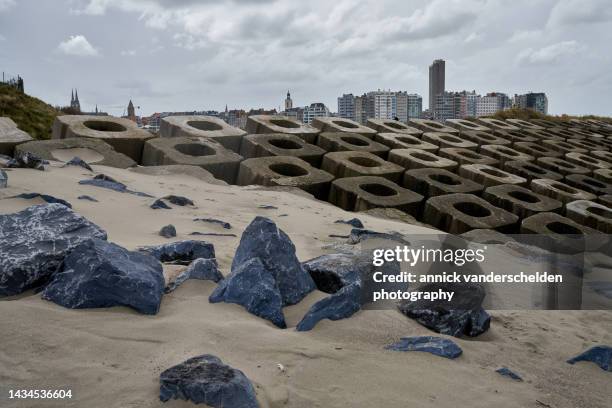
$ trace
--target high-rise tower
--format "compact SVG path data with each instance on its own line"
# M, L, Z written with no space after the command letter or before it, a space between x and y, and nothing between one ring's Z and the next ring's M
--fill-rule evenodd
M290 94L289 90L287 93L287 95L285 101L285 111L289 110L293 108L293 103Z
M429 67L429 108L432 113L435 108L435 103L437 95L442 95L445 91L445 60L438 59L433 62Z

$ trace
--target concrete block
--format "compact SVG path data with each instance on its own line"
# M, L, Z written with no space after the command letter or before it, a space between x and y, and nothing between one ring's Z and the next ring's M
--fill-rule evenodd
M375 208L395 208L412 215L418 214L423 197L415 192L401 187L385 178L364 176L366 177L351 177L334 180L330 189L329 200L332 204L349 211L363 211Z
M547 131L560 137L565 139L572 138L576 138L576 134L568 130L568 128L564 127L556 127L554 128L548 128Z
M566 206L566 216L577 223L594 229L607 234L612 234L612 209L604 205L590 201L584 200L578 200L568 203Z
M566 139L566 143L576 146L577 148L591 150L610 150L607 146L599 141L595 141L586 139L577 139L574 138L570 139Z
M423 141L415 136L413 135L407 135L395 133L378 133L374 140L387 146L391 149L395 149L414 148L427 151L434 153L438 152L439 146Z
M246 133L244 130L231 126L223 120L217 117L209 116L168 116L161 119L160 124L160 137L207 137L212 139L229 149L235 152L240 152L241 142Z
M67 115L62 115L55 118L52 129L52 139L58 139L75 138L75 137L95 139L101 140L111 145L115 150L128 156L140 164L142 158L144 143L155 136L147 131L138 128L136 123L128 119L109 116Z
M587 168L570 162L564 159L555 157L541 157L536 159L536 164L541 166L552 171L563 175L576 174L590 174L591 170Z
M592 150L589 154L594 157L598 159L602 160L608 163L612 163L612 152L611 152L604 150Z
M184 165L192 165L201 167L213 174L214 176L231 184L235 182L240 162L243 160L242 156L224 147L220 144L210 139L194 137L173 137L169 138L159 138L148 140L145 144L142 161L145 166L171 165L175 164Z
M578 153L574 152L570 152L565 154L565 159L570 162L589 169L592 170L604 168L612 168L612 163L606 161L595 157L589 154Z
M427 132L422 135L422 140L431 143L440 147L441 148L460 148L472 150L476 150L478 146L477 144L465 139L460 136L446 133L438 132Z
M409 119L408 124L417 128L425 132L440 132L445 133L456 134L460 132L453 128L444 125L436 121L425 119Z
M544 128L535 124L526 121L521 119L507 119L506 122L519 128L522 129L543 130Z
M365 152L342 151L328 153L323 157L321 169L329 173L334 175L338 178L364 176L376 176L383 177L395 182L399 182L404 172L404 168L396 164L386 161L371 153Z
M514 143L519 142L533 142L538 141L538 138L532 136L527 134L522 130L498 130L494 129L493 132L494 135L501 137ZM490 144L495 144L494 142Z
M599 138L604 138L605 136L601 134L584 128L574 127L569 127L571 128L567 129L575 134L580 135L587 139L591 139L591 140Z
M539 213L523 220L521 224L521 233L526 234L534 234L550 236L559 241L556 246L560 251L581 252L585 250L582 243L573 243L564 235L594 235L599 233L596 230L579 224L572 220L555 213ZM576 248L572 251L572 247Z
M487 155L496 159L503 165L506 161L533 161L536 159L531 155L520 152L511 147L498 145L481 145L480 148L480 153Z
M377 131L369 127L364 126L350 119L331 117L316 117L311 124L322 132L344 132L360 134L369 138L373 139L377 132Z
M515 131L519 131L520 127L516 126L504 121L498 119L488 118L478 118L475 122L480 123L489 128L495 130Z
M597 202L598 202L606 206L607 207L612 208L612 195L602 195L597 198Z
M461 137L479 145L504 145L508 146L512 144L512 141L499 136L494 135L490 132L478 131L465 131L461 133Z
M522 132L539 140L547 139L558 140L562 140L566 139L563 136L553 133L546 129L523 129Z
M559 201L544 195L538 194L522 186L505 184L489 187L483 192L483 198L495 206L502 208L516 215L521 219L531 216L540 212L553 212L562 210L563 204Z
M298 136L303 139L308 143L314 144L320 131L312 126L304 124L298 120L279 115L252 115L247 117L246 130L248 134L264 134L275 133L292 134Z
M504 162L503 170L524 178L530 181L533 179L544 178L554 180L563 180L564 176L560 174L541 166L535 162L513 161Z
M501 170L488 165L474 164L469 165L462 165L459 169L459 175L474 181L487 187L502 184L506 184L527 185L527 179Z
M406 171L404 175L402 185L426 197L456 193L469 193L478 194L484 190L483 186L471 180L461 177L454 173L444 169L424 168L419 169L414 169Z
M573 152L586 153L588 149L578 147L574 145L563 140L559 140L555 139L554 140L548 139L540 141L541 145L547 148L558 152L564 155L569 152ZM557 157L556 155L551 157Z
M474 121L462 119L447 119L444 123L446 125L456 129L461 133L468 131L473 131L488 132L492 129L484 125L478 123Z
M402 122L388 119L367 119L367 126L375 130L379 133L398 133L408 135L420 136L423 132L417 128L413 127L407 125Z
M530 119L529 122L530 122L546 129L558 127L558 123L556 122L551 121L543 119Z
M562 157L563 153L553 149L546 147L541 141L537 142L518 142L514 143L512 147L517 151L527 154L535 158L540 157Z
M0 154L9 156L13 156L14 150L16 146L22 143L28 142L33 140L29 134L19 129L13 120L7 117L0 117Z
M612 183L612 169L608 168L609 169L597 169L593 171L593 178L608 183Z
M567 184L552 180L546 179L533 179L530 184L530 189L536 193L544 195L560 201L565 204L572 201L579 200L594 200L596 196L588 192L572 187Z
M444 158L423 150L415 149L394 149L389 152L388 160L401 166L406 169L425 168L433 168L444 169L452 171L458 167L458 163L452 160Z
M456 162L460 165L469 164L484 164L492 166L496 166L500 163L498 160L491 157L466 149L448 148L444 148L439 150L438 155L445 158L452 160Z
M75 138L68 139L58 139L35 141L29 142L16 146L15 152L29 152L39 157L44 160L66 162L77 156L89 164L100 165L119 168L129 168L137 165L137 163L129 157L114 150L109 144L97 139Z
M473 229L492 229L500 231L511 232L513 231L518 221L517 216L503 209L494 206L481 198L471 194L450 194L429 198L426 203L423 218L428 223L444 231L454 234L461 234Z
M573 174L566 176L565 181L567 184L574 187L591 193L599 196L600 195L612 194L612 184L596 179L587 175Z
M272 186L293 187L301 189L311 194L320 199L325 199L329 191L330 183L334 179L333 175L312 166L308 163L296 157L282 156L270 156L247 159L240 163L240 168L237 179L237 184L243 186L255 184L266 186Z
M322 156L327 152L320 147L307 143L299 136L288 134L255 134L253 135L248 135L243 138L240 151L240 155L246 158L250 158L272 156L287 156L296 157L306 161L317 167L320 165Z
M317 145L327 152L346 151L351 151L368 152L376 155L385 158L390 148L367 137L357 133L341 132L324 132L318 135Z

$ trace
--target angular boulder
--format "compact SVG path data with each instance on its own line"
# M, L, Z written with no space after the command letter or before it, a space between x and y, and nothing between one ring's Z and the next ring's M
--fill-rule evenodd
M0 274L0 296L9 296L18 294L28 289L44 284L56 271L70 251L80 244L92 238L105 240L107 236L105 231L62 204L55 203L32 206L14 214L0 215Z
M225 364L218 358L212 355L201 355L187 360L162 372L160 376L160 400L164 402L174 399L179 399L218 408L255 408L259 407L256 397L254 387L242 371L233 368Z
M7 164L7 168L29 168L43 171L45 170L44 166L46 163L44 160L28 152L16 152L14 159L10 160Z
M172 224L170 224L161 228L160 232L159 230L159 235L166 238L176 237L177 234L176 229Z
M458 357L462 354L462 349L455 343L452 340L438 337L428 336L418 336L416 337L406 337L402 338L397 342L385 347L386 350L401 351L414 351L427 352L439 356L451 359L454 359Z
M90 171L94 171L93 170L89 164L77 156L76 156L72 158L72 159L65 163L63 167L70 166L78 166Z
M211 259L216 257L214 247L213 245L205 241L189 240L178 241L160 245L142 247L138 249L139 251L149 253L159 260L159 262L183 265L188 265L193 261L199 258Z
M218 269L218 265L216 259L208 259L200 258L195 260L181 273L171 282L169 282L165 289L165 293L169 293L173 291L184 282L189 279L207 280L211 280L216 283L222 280L223 276Z
M353 226L355 228L364 228L364 226L362 222L357 218L351 218L353 219L345 220L336 220L335 223L345 224Z
M306 331L310 330L320 321L324 319L328 319L333 321L348 318L361 309L360 299L361 289L360 284L355 283L342 287L337 293L320 300L313 305L297 326L297 331Z
M497 368L496 372L501 375L507 377L508 377L516 381L522 382L523 381L522 377L513 371L506 367L502 367L498 369Z
M587 361L592 362L596 364L602 369L606 371L612 371L612 347L608 346L594 346L581 354L566 361L568 362L566 363L573 364L580 361Z
M131 252L115 244L97 239L92 239L84 242L73 249L64 260L63 269L54 275L52 280L44 289L42 297L65 307L74 309L89 308L100 308L118 306L127 306L145 314L154 314L158 312L165 285L162 266L158 260L149 255L138 252Z
M19 198L29 200L39 198L48 203L57 203L65 206L72 209L72 205L68 202L62 199L60 199L50 195L33 192L34 193L24 193L17 195L11 198Z

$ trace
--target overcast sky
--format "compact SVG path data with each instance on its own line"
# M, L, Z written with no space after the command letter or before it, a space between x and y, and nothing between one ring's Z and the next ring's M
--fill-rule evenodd
M336 112L338 96L344 93L358 94L379 88L421 93L427 107L428 65L436 58L446 59L446 88L452 90L500 91L508 94L543 91L548 94L550 113L595 114L612 115L612 7L609 0L394 0L311 0L307 1L251 0L0 0L0 70L24 76L26 92L53 104L69 104L71 87L77 87L83 110L93 110L95 104L112 114L122 115L130 98L141 108L136 114L147 115L157 111L220 110L226 108L279 108L289 88L296 107L322 101Z

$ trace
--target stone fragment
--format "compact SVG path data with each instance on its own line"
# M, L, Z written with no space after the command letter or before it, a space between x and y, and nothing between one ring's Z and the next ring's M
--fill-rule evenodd
M191 262L188 267L173 280L167 283L163 293L170 293L187 280L191 279L204 280L210 280L217 283L223 279L223 276L219 270L217 262L215 258L208 259L202 258L198 258Z
M417 337L407 337L401 338L399 342L386 346L385 349L396 351L416 351L427 352L442 357L450 359L454 359L458 357L462 354L462 349L455 343L452 340L438 337L428 336L419 336Z
M160 232L159 230L159 235L165 238L169 238L176 237L177 234L176 229L172 224L170 224L161 228Z
M187 265L199 258L211 259L215 257L215 251L213 245L205 241L187 240L183 241L178 241L160 245L140 247L139 251L148 253L153 256L161 262L182 265Z
M570 364L574 364L580 361L587 361L592 362L596 364L602 369L606 371L612 371L612 346L596 346L592 347L581 354L566 361Z

